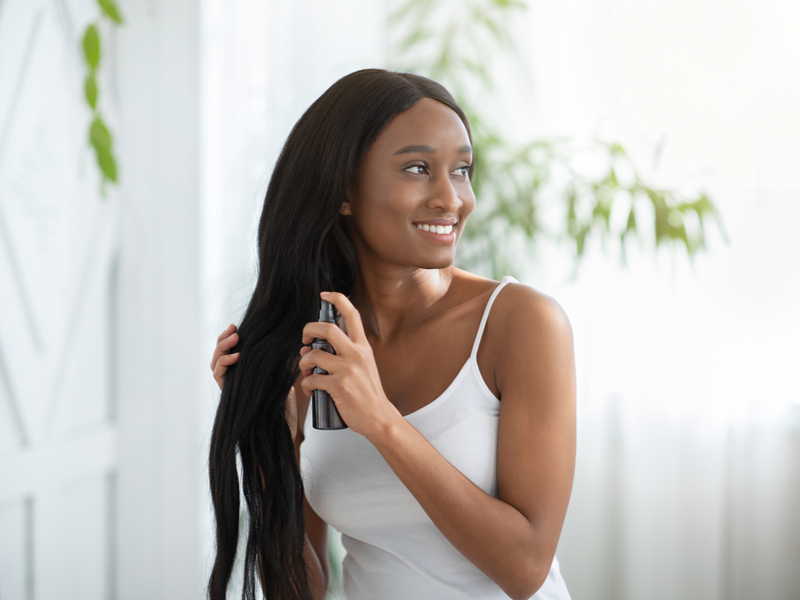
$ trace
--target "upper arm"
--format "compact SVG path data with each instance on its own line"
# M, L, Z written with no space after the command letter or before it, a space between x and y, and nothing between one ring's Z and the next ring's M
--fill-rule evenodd
M316 513L304 497L304 517L306 533L321 565L325 582L329 581L330 570L328 548L328 524L320 517ZM310 398L305 396L300 385L303 378L302 372L294 384L297 407L297 433L295 441L295 453L298 465L300 465L300 446L304 438L303 427L310 402Z
M496 353L495 377L498 390L501 395L497 466L499 498L514 507L526 517L535 531L537 542L544 542L542 556L552 561L565 516L573 481L576 437L576 382L572 330L565 313L555 301L525 285L510 283L504 293L502 316L497 330L500 335Z

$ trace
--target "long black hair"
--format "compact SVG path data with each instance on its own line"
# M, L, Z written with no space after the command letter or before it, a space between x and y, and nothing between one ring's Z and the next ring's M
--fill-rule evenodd
M284 412L287 394L300 373L297 366L303 326L318 319L321 290L352 294L358 273L355 251L345 231L340 210L365 155L391 119L427 96L448 106L458 114L471 137L468 120L456 101L438 82L416 75L369 68L349 74L336 82L308 108L289 134L272 174L265 197L258 230L259 271L256 287L238 330L239 342L232 352L241 351L239 361L228 368L212 432L209 461L210 486L216 521L216 555L208 587L209 600L224 600L235 560L239 533L240 496L237 451L241 461L241 481L249 518L244 569L243 599L254 600L259 571L266 600L308 600L312 598L304 555L305 531L303 515L304 490Z

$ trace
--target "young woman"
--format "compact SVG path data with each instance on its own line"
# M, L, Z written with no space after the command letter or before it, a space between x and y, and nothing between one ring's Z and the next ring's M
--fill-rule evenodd
M562 600L570 598L554 557L572 486L575 451L575 374L571 327L557 302L508 276L499 283L453 267L457 242L476 201L470 183L474 165L470 126L464 113L444 87L428 79L406 73L364 69L340 79L307 110L289 135L269 183L259 227L259 272L256 288L237 332L233 324L220 337L210 365L222 392L211 441L210 479L217 524L217 553L208 589L211 600L224 598L239 539L239 477L249 512L244 595L253 599L258 579L266 599L322 599L328 584L327 524L341 531L347 553L342 567L347 600L496 599ZM349 429L322 432L312 427L308 400L314 389L328 390ZM332 302L344 318L344 328L317 321L322 299ZM309 347L314 338L326 338L336 355ZM317 365L328 374L312 374Z

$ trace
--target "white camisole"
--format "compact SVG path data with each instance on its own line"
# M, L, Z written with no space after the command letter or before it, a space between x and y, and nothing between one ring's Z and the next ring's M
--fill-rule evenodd
M301 446L301 467L307 499L317 514L341 533L346 553L343 563L344 590L347 600L427 600L508 599L501 588L463 556L441 533L370 442L352 430L322 431L313 428L309 409L305 423L305 439ZM496 457L500 401L490 391L483 380L476 359L478 348L492 304L500 291L514 277L506 276L493 292L484 311L470 356L448 388L432 402L405 417L449 462L488 494L497 497ZM545 583L532 598L536 600L570 600L555 557Z

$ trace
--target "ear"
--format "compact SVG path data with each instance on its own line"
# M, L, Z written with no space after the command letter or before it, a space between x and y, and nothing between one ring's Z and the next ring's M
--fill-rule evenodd
M340 214L345 215L352 215L349 199L349 197L345 199L345 200L342 204L342 206L340 210Z

